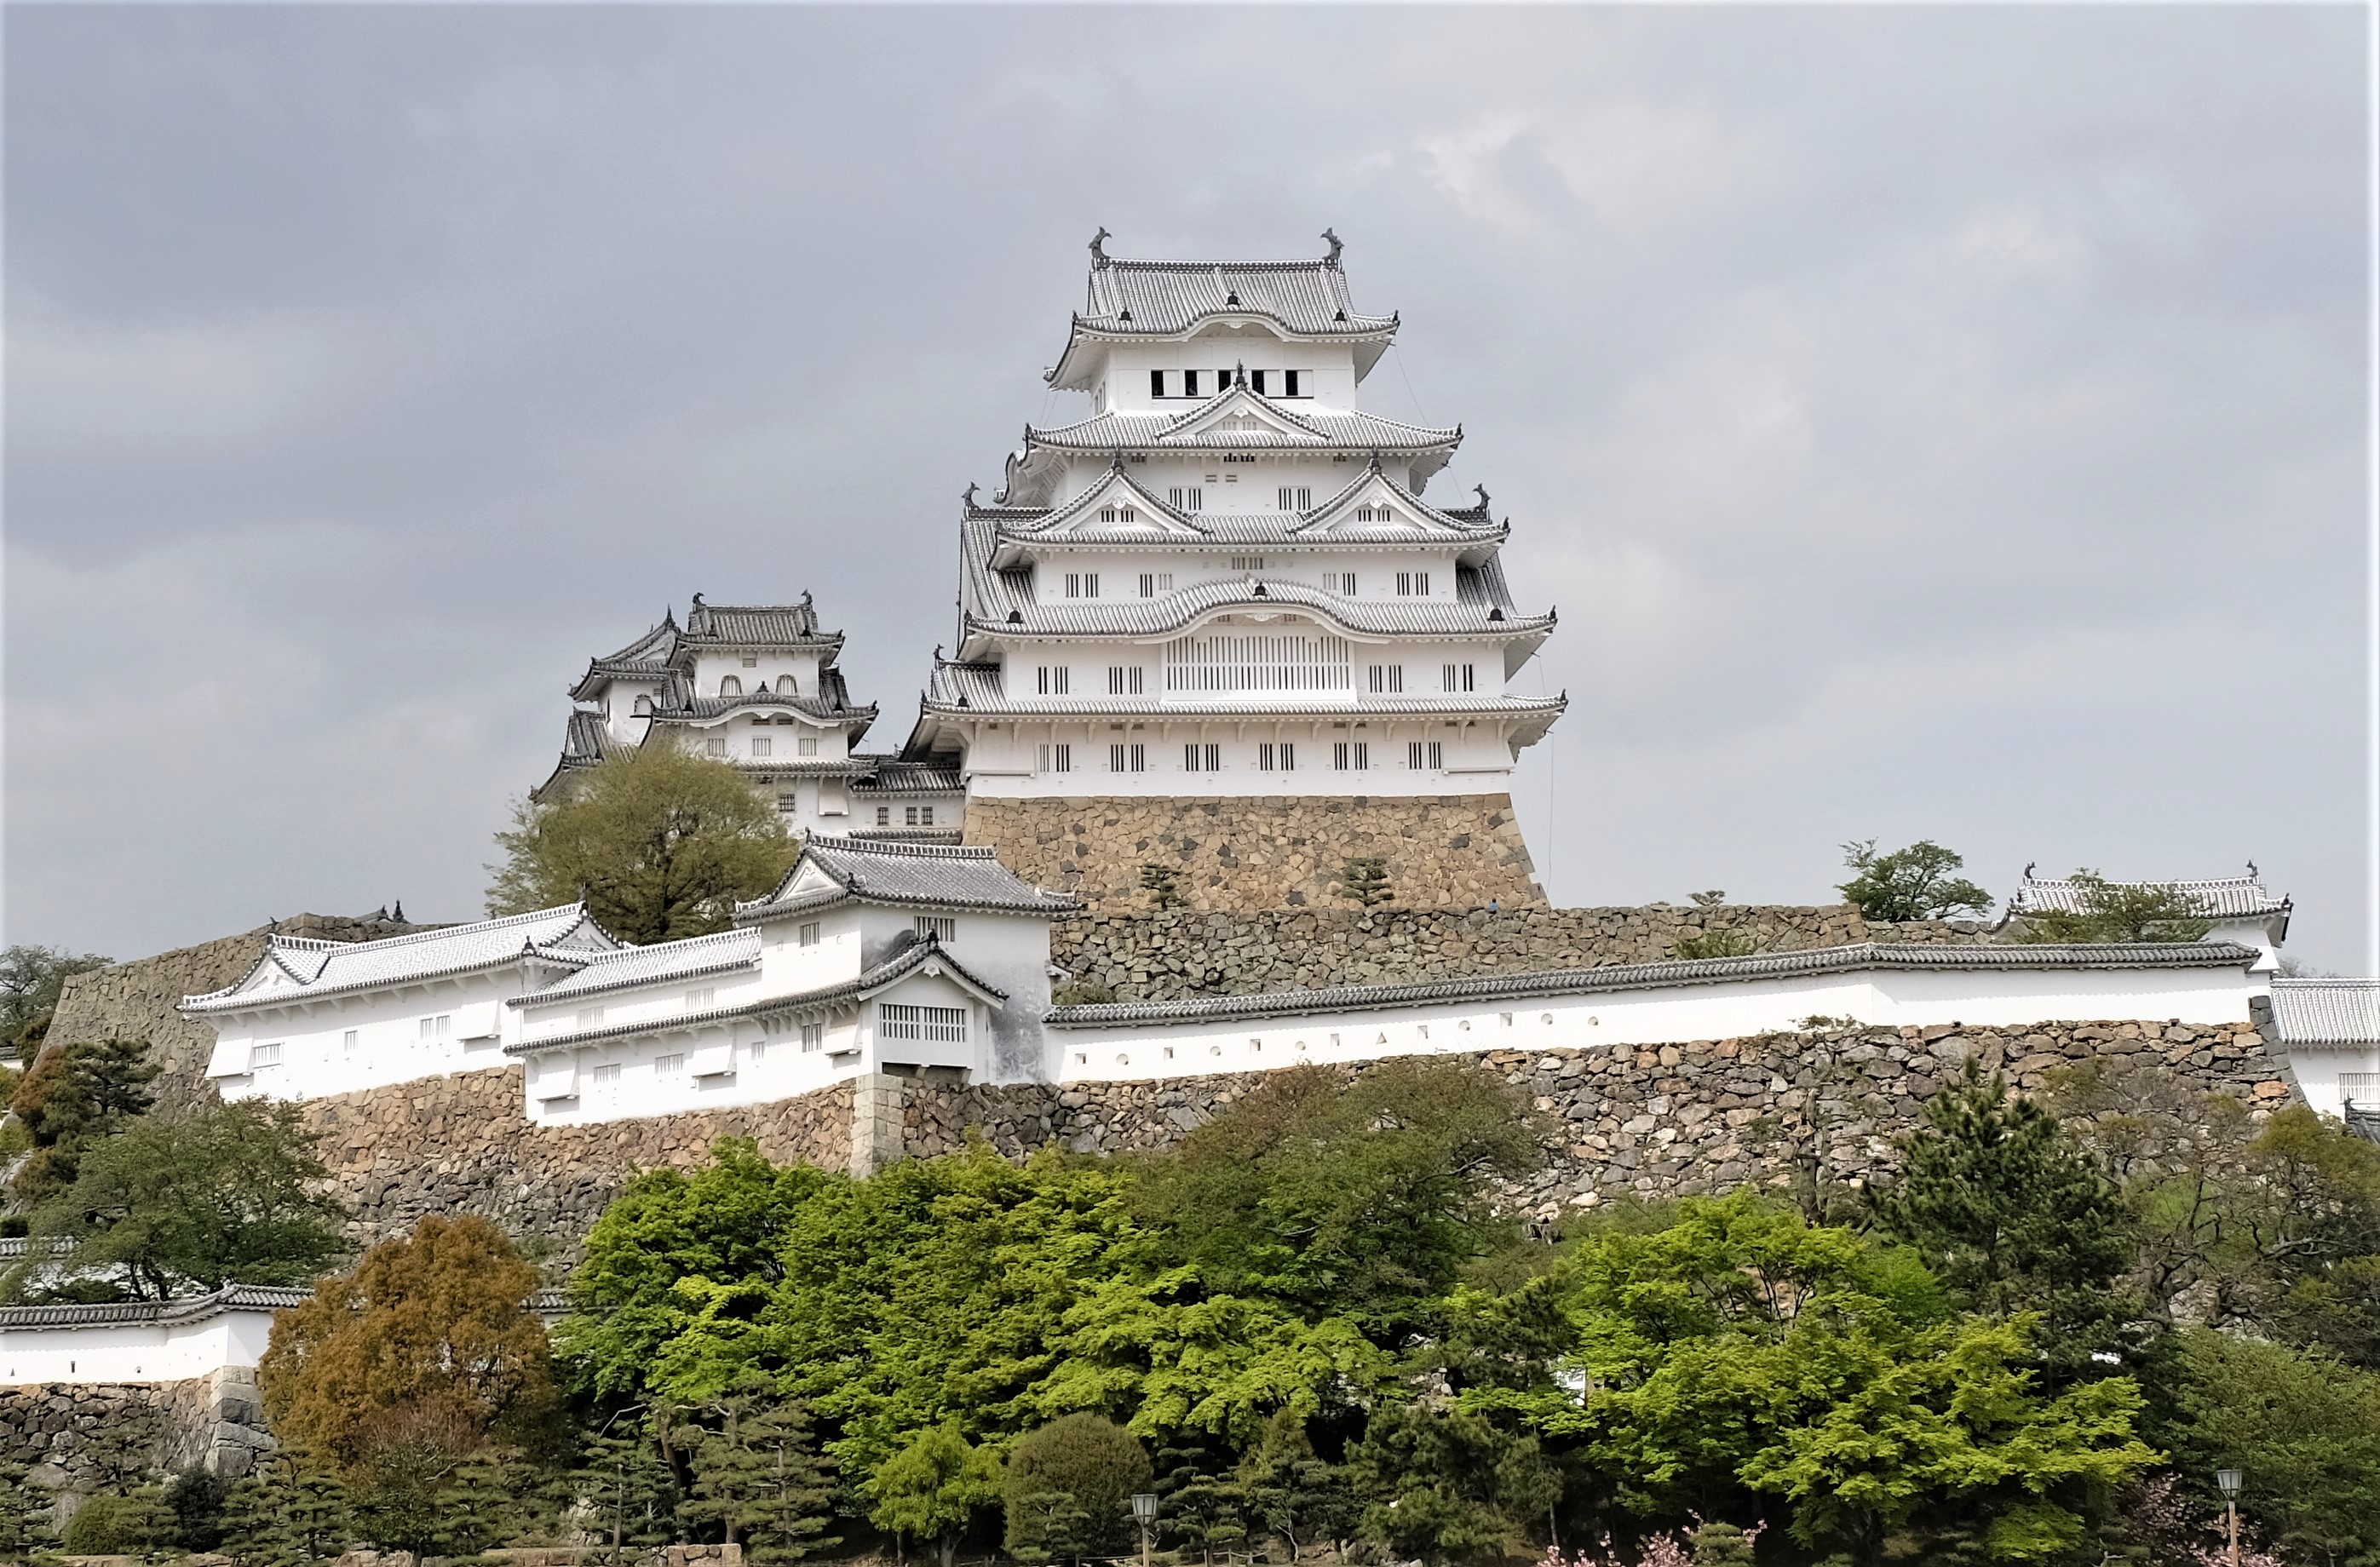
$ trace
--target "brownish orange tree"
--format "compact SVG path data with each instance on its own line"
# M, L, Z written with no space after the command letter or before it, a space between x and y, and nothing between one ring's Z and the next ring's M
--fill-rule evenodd
M393 1467L422 1478L453 1466L492 1441L536 1447L551 1433L561 1409L542 1322L528 1304L539 1279L499 1228L481 1217L423 1218L412 1234L375 1245L352 1273L322 1280L311 1301L279 1314L258 1375L266 1408L276 1434L310 1457L368 1487Z

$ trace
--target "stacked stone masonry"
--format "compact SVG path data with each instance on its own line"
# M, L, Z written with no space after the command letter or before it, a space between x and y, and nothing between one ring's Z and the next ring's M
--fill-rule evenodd
M587 1230L638 1169L698 1163L721 1136L752 1137L769 1159L846 1169L852 1154L853 1084L842 1083L806 1096L758 1106L567 1127L535 1126L525 1117L523 1071L515 1066L387 1086L306 1102L302 1113L322 1136L321 1152L352 1213L349 1236L363 1245L402 1233L428 1213L474 1213L501 1223L557 1268L575 1260Z
M1991 935L1975 922L1870 923L1852 906L1654 905L1639 907L1379 908L1273 909L1229 915L1184 909L1160 912L1085 911L1053 922L1050 960L1075 982L1099 985L1116 1001L1170 1000L1205 994L1232 994L1667 961L1676 957L1680 941L1719 932L1756 952L1781 952L1870 941L1976 943Z
M31 1484L60 1495L53 1522L64 1523L85 1495L124 1488L153 1476L202 1467L226 1478L247 1474L258 1453L272 1450L252 1369L234 1367L191 1380L156 1384L43 1384L0 1387L0 1461L23 1465Z
M162 1067L157 1091L168 1102L187 1102L202 1092L215 1033L205 1022L184 1018L175 1009L186 995L205 993L230 985L250 970L261 954L268 927L68 978L46 1039L57 1045L115 1039L146 1039L151 1045L151 1058ZM302 915L277 924L284 934L332 941L357 941L405 934L432 927L367 917Z
M1410 907L1543 905L1545 900L1507 794L1439 797L1257 798L1116 797L969 800L963 841L995 847L1003 862L1027 881L1081 896L1091 906L1139 910L1149 903L1139 879L1144 864L1170 867L1184 908L1255 912L1349 905L1336 882L1350 857L1384 858L1392 903Z

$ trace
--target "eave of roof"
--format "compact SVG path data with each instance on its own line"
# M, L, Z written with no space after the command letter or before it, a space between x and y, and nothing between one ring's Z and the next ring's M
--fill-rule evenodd
M1515 1001L1639 989L1661 989L1889 969L1977 971L2032 968L2122 969L2239 967L2244 971L2263 955L2259 950L2227 942L1945 946L1872 943L1747 956L1498 975L1398 985L1353 986L1148 1002L1122 1002L1052 1008L1044 1020L1052 1028L1089 1028L1137 1024L1188 1024L1503 999Z

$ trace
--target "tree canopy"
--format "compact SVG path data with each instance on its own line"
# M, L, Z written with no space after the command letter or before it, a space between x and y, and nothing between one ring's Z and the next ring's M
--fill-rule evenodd
M69 1042L45 1051L16 1084L9 1106L30 1139L33 1149L10 1180L10 1192L20 1206L35 1207L55 1197L74 1184L83 1150L100 1144L149 1111L154 1099L150 1088L160 1069L149 1060L146 1041L112 1039L99 1041Z
M1855 874L1837 889L1868 921L1891 922L1945 919L1962 913L1978 917L1987 915L1994 900L1975 883L1951 875L1964 865L1962 856L1925 839L1898 850L1878 854L1874 839L1843 844L1846 865Z
M30 1060L41 1043L67 978L106 966L114 960L96 954L76 954L66 950L39 945L16 944L0 951L0 1050L9 1050L20 1059Z
M777 885L795 859L799 844L781 825L779 815L734 768L662 742L615 754L575 779L547 804L517 803L513 828L496 835L504 861L495 867L486 905L495 917L586 899L593 917L620 938L643 944L724 929L736 901L757 898Z
M2077 869L2069 879L2079 887L2079 909L2028 912L2024 917L2021 939L2034 942L2080 943L2132 942L2190 942L2203 939L2211 927L2202 900L2170 884L2112 882L2094 869Z

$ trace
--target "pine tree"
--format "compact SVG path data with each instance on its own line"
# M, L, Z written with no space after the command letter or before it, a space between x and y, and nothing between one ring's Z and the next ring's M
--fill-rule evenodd
M1293 1562L1307 1546L1322 1539L1342 1539L1352 1534L1356 1510L1345 1472L1318 1456L1300 1416L1284 1409L1270 1418L1257 1445L1240 1469L1238 1488L1249 1514L1287 1544Z
M1177 906L1182 901L1178 889L1178 874L1175 868L1158 862L1146 862L1137 867L1139 888L1149 893L1153 906L1160 910Z
M671 1541L679 1500L674 1475L662 1457L650 1432L633 1427L625 1431L607 1429L588 1440L579 1464L569 1476L573 1495L588 1500L592 1531L605 1549L610 1567L619 1567L644 1549Z
M1246 1495L1228 1468L1229 1456L1193 1437L1185 1437L1174 1445L1160 1447L1155 1455L1155 1492L1160 1500L1157 1528L1160 1538L1175 1550L1196 1550L1202 1562L1210 1562L1217 1548L1231 1550L1247 1538Z
M1392 894L1391 880L1383 856L1352 856L1345 859L1337 880L1341 894L1366 909L1387 903Z
M743 1544L747 1557L762 1562L792 1561L840 1540L824 1533L831 1516L832 1464L812 1444L808 1415L800 1403L781 1399L761 1386L748 1384L714 1405L721 1427L699 1440L693 1454L693 1496L680 1507L682 1516L722 1524L727 1542Z
M27 1466L11 1463L0 1464L0 1555L14 1560L25 1558L48 1541L47 1512L55 1500L47 1490L30 1481Z
M287 1454L274 1454L228 1488L224 1503L222 1549L242 1567L297 1567L342 1553L350 1538L347 1500L336 1477L316 1470L301 1470Z
M935 1541L941 1567L952 1567L960 1537L978 1511L999 1500L1001 1465L995 1452L968 1442L954 1419L917 1433L906 1447L879 1466L866 1488L874 1506L869 1518L879 1527L904 1537Z
M441 1552L452 1556L474 1556L516 1538L523 1512L511 1485L515 1477L500 1454L482 1451L458 1464L434 1495L434 1542Z

